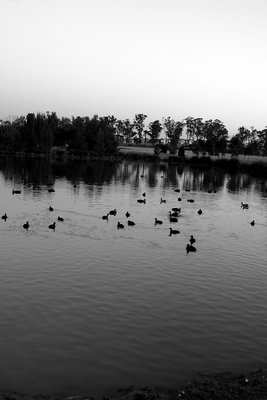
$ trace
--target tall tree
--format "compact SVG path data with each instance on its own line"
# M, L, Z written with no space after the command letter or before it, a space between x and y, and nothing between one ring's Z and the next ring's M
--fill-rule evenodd
M138 141L140 145L142 141L142 139L143 131L145 126L144 122L147 117L147 115L143 114L135 114L135 117L133 123L135 129L136 129L138 136Z
M155 120L155 121L149 123L148 127L147 134L150 138L150 142L154 145L156 144L159 138L160 134L160 133L162 130L162 125L159 120Z

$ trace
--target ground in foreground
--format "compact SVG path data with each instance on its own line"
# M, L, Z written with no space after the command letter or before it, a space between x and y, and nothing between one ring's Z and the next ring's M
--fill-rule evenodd
M212 375L203 375L189 383L187 386L177 389L163 390L159 388L152 388L148 387L139 389L132 387L121 389L109 395L101 397L102 400L193 400L230 400L234 399L251 400L260 400L267 399L267 378L262 368L247 374L235 375L231 373L223 373ZM85 400L94 399L99 400L99 398L88 395L77 395L56 394L48 396L42 395L30 395L6 392L0 392L0 400Z

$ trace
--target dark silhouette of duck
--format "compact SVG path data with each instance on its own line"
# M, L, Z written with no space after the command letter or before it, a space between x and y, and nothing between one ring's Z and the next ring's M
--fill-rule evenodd
M155 219L155 225L160 224L162 224L162 221L156 218Z
M6 221L7 218L7 214L5 212L4 216L3 214L1 218Z
M180 193L180 189L174 189L174 192L176 192Z
M58 215L58 219L57 217L58 221L63 222L64 220L64 218L63 218L59 216Z
M174 217L170 216L169 219L170 222L178 222L178 218L176 217Z
M182 199L181 197L178 197L178 200L179 202L183 200Z
M134 226L135 224L135 222L131 220L126 221L128 222L128 226Z
M190 243L191 245L196 242L196 240L193 236L192 234L190 237Z
M54 211L53 207L51 206L49 206L49 211Z
M118 230L119 229L123 229L124 227L124 225L122 223L118 222L117 225Z
M248 209L249 208L249 204L247 203L245 203L241 202L241 207L244 209Z
M14 190L13 188L12 192L13 196L15 194L21 194L21 190Z
M145 204L146 203L146 199L138 199L137 202L139 203L141 203Z
M173 206L172 211L177 212L181 213L179 212L181 212L181 208L179 207L180 208L174 207Z
M255 226L255 220L254 220L249 223L253 226Z
M194 203L194 199L190 198L191 199L187 199L187 202Z
M55 192L55 189L51 188L47 190L49 191L47 192L51 193Z
M144 191L142 194L143 197L146 197L146 193Z
M47 227L50 229L55 230L56 224L56 222L54 222Z
M118 210L114 209L110 211L109 214L115 216L117 215L117 211Z
M179 216L179 212L178 211L174 211L174 212L169 211L169 217L178 217Z
M199 209L197 213L200 215L203 213L201 209Z
M107 213L107 214L102 216L102 220L108 220L109 213Z
M190 189L188 188L184 190L187 192L190 192Z
M174 230L176 229L169 228L170 230L169 236L173 235L174 234L180 234L180 231L178 230Z
M196 248L192 245L187 244L186 249L187 253L192 252L196 252Z
M30 229L29 228L29 223L27 220L27 222L23 224L23 228L26 230Z
M125 215L127 219L128 218L130 217L130 213L127 211Z
M164 199L160 198L160 204L165 203L166 203L166 199Z

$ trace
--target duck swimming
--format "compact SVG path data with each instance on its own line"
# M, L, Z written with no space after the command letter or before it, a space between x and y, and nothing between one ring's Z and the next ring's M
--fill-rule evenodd
M173 234L180 234L180 231L179 230L175 230L171 228L169 228L170 230L169 236L171 236Z
M24 225L23 223L23 228L27 230L28 230L29 226L29 222L27 221Z
M138 199L137 202L139 203L141 203L145 204L146 203L146 199Z
M117 225L118 230L119 229L123 229L124 227L124 225L122 223L118 222Z
M253 226L255 225L255 220L254 220L249 223Z
M128 218L130 217L130 213L127 211L125 215L127 219Z
M56 222L54 222L47 227L50 229L55 230Z
M187 253L192 252L196 252L196 248L192 245L187 244L186 249Z
M58 217L58 221L59 221L63 222L64 220L65 219L59 216Z
M7 217L7 216L6 212L1 218L6 221Z
M194 235L191 235L190 240L191 245L196 242L196 239L192 236Z
M158 224L162 224L162 221L156 218L155 219L155 225Z
M109 214L115 216L116 216L117 212L117 211L118 210L114 209L110 211Z
M21 190L14 190L13 188L12 192L13 196L15 194L21 194Z
M136 223L130 220L126 221L128 222L128 226L134 226L135 224Z
M160 198L160 204L165 203L166 203L166 199L164 199Z
M107 214L102 216L102 220L108 220L109 213L107 213Z
M198 211L199 216L200 215L202 214L202 210L200 208Z
M54 210L52 206L49 206L49 211L53 211Z

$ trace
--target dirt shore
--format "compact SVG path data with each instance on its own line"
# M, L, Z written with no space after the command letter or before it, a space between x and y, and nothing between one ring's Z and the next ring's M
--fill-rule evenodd
M54 394L49 396L40 394L36 395L30 395L12 392L0 392L0 400L92 400L175 400L231 400L235 399L246 400L260 400L267 399L267 376L262 368L246 374L235 375L229 372L211 375L203 375L191 381L183 388L172 389L150 388L152 387L139 388L131 387L119 389L115 392L105 396L97 397L98 396L82 395Z

